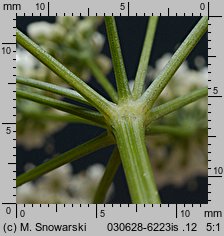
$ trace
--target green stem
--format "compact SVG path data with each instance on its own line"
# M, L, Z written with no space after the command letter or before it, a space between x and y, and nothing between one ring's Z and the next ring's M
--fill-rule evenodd
M116 24L114 17L108 16L106 18L105 16L105 21L108 39L110 47L111 54L114 68L114 70L116 81L118 93L118 98L122 103L122 101L127 99L131 95L129 87L128 81L124 64L121 50L117 31Z
M25 91L19 90L17 88L16 95L16 96L21 98L29 100L42 104L49 106L68 113L76 115L89 120L101 124L99 125L104 125L105 123L105 121L103 117L100 113L88 110L82 107L77 106L63 101L58 100L45 96L37 94L33 94Z
M101 148L107 147L113 143L111 136L106 135L108 134L103 134L85 143L66 152L44 163L17 177L16 184L17 187L23 184L33 180L57 168L72 161L77 160L84 156L96 151Z
M158 106L154 108L149 112L147 121L145 122L148 123L175 111L191 103L196 101L201 98L207 96L208 92L207 86L206 88L199 89L186 95L179 97L168 102Z
M160 125L153 125L152 127L148 126L146 129L146 135L153 135L162 134L166 134L178 137L188 137L192 135L194 133L195 129L191 129L191 127L187 126L178 126Z
M93 204L101 204L105 201L106 195L113 181L115 175L121 162L119 154L117 147L115 147L107 165L106 169L102 178L99 184L94 197Z
M25 117L29 118L33 120L40 120L38 119L49 121L57 122L72 123L80 123L95 126L103 128L105 128L105 125L100 124L83 118L74 115L66 114L58 114L50 112L46 112L42 111L41 113L32 111L33 112L27 111L21 111L21 114Z
M80 79L69 70L39 46L17 29L16 34L16 38L18 43L44 64L56 74L60 77L76 90L85 98L95 107L104 114L107 115L111 114L113 108L113 104L100 95L90 87L83 81Z
M134 99L138 99L142 94L146 76L148 68L148 65L151 53L153 43L156 30L158 21L158 17L156 16L152 16L149 21L148 24L146 34L142 51L138 68L134 84L133 93L132 92L133 96Z
M89 68L93 74L98 83L100 84L111 98L113 102L117 103L118 99L117 97L117 93L112 85L103 73L99 68L97 64L92 60L86 60L86 63Z
M87 100L74 90L66 88L49 83L33 79L17 76L16 79L16 81L17 83L29 86L47 91L66 97L78 102L86 104L90 106L92 105L87 101Z
M116 139L122 163L126 177L132 201L132 203L137 204L141 204L146 203L153 204L160 203L160 200L157 188L154 179L153 172L147 152L145 142L145 136L143 123L143 119L136 116L132 117L121 117L114 125L114 132Z
M149 87L146 91L141 98L142 101L146 110L150 110L154 103L172 77L183 62L189 54L194 48L205 33L207 31L208 25L208 17L202 17L202 18L197 24L184 41L161 72Z

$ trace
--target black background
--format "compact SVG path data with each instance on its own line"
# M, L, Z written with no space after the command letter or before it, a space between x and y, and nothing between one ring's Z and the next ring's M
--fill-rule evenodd
M134 79L143 43L148 17L116 17L117 24L123 56L129 81ZM155 61L167 52L174 53L177 47L185 38L198 21L200 17L160 17L155 38L150 61L150 65L154 65ZM53 143L55 147L54 153L62 153L100 134L103 130L90 126L73 124L68 126L48 139L46 143ZM207 177L196 177L198 187L193 191L189 191L187 184L178 189L173 186L168 186L160 190L160 194L162 203L201 203L199 204L207 203L208 197L208 181ZM51 157L46 153L44 148L40 149L34 149L31 151L24 150L23 146L17 146L17 175L22 174L25 162L32 162L38 165L44 160ZM112 146L92 154L73 163L74 171L76 173L86 168L94 163L103 163L105 166L112 150ZM130 203L130 197L122 168L121 166L114 180L115 186L115 193L110 202L111 203ZM207 35L205 35L187 59L190 67L194 68L194 58L198 55L203 56L207 63ZM56 17L17 17L17 27L22 31L26 33L26 28L29 23L37 21L45 21L54 22ZM107 97L98 84L92 79L89 83L92 87L102 94ZM109 47L107 40L103 50L104 54L110 56ZM114 85L115 83L113 71L107 76ZM106 36L104 24L99 27L99 31Z

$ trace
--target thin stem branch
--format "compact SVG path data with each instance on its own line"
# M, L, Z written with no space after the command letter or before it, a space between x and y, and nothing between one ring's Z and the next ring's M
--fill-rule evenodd
M118 99L118 97L117 93L112 85L100 69L96 63L92 60L86 60L86 63L89 68L93 74L96 80L104 89L110 97L111 98L113 102L117 103Z
M95 122L101 124L99 125L105 124L105 121L103 117L100 113L88 110L85 108L81 107L62 101L58 100L45 96L37 94L32 94L28 92L20 90L17 90L16 92L16 96L21 98L29 100L42 104L49 106L68 113L76 115L81 117Z
M154 103L172 77L183 62L189 54L194 48L205 33L207 31L208 25L208 17L202 17L202 18L197 24L184 41L161 72L149 87L146 91L141 98L142 102L143 102L143 106L146 110L150 110Z
M115 175L121 162L119 154L117 147L115 147L110 158L103 176L99 184L94 197L93 204L101 204L105 201L106 195L113 181Z
M97 123L93 121L82 118L74 115L68 114L58 114L48 111L37 112L31 111L21 111L21 112L23 116L33 120L41 120L57 122L72 123L80 123L88 125L96 126L98 127L105 128L106 126L102 124Z
M149 21L148 24L146 34L142 51L138 68L137 73L135 79L134 86L132 94L134 99L138 99L142 94L146 76L148 68L148 65L151 53L153 43L156 30L158 21L158 17L156 16L152 16Z
M146 129L146 135L151 135L166 134L178 137L188 137L192 135L194 133L195 129L188 126L178 126L160 125L151 125L153 126L148 126Z
M112 138L106 134L103 134L85 143L66 152L44 163L17 177L16 184L17 187L23 184L33 180L57 168L72 161L77 160L84 156L96 151L101 148L107 147L113 143Z
M127 99L131 95L129 87L128 81L124 64L118 36L116 24L114 17L108 16L106 18L105 16L105 21L108 39L110 47L114 69L118 93L118 98L122 103L122 101Z
M175 111L191 103L196 101L201 98L207 96L208 92L208 88L207 87L205 88L199 89L186 95L179 97L168 102L164 104L158 106L154 108L149 112L148 119L146 123L148 123Z
M108 115L111 114L113 106L111 102L108 101L90 87L83 81L75 75L54 58L47 53L46 51L36 44L30 39L17 29L16 34L16 38L18 43L44 64L56 74L60 77L76 90L85 98L95 107L104 114Z
M71 89L66 88L49 83L33 79L17 76L16 79L16 81L17 83L29 86L36 88L54 93L71 99L78 102L83 103L90 106L92 105L82 96L77 92Z
M153 175L153 171L151 166L145 143L145 135L143 123L143 119L138 117L124 117L114 124L114 132L116 139L122 163L126 177L130 194L131 195L132 203L137 204L141 204L145 203L152 204L160 203L160 199Z

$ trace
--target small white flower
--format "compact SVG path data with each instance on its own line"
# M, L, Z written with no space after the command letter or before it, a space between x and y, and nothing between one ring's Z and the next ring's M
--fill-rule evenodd
M101 34L98 32L94 32L94 34L93 34L91 39L92 41L93 47L97 48L96 49L96 51L100 52L102 49L104 45L105 41L105 37Z
M64 203L62 204L69 203L79 204L84 203L91 203L95 192L102 177L105 170L104 166L100 164L96 164L87 168L87 170L83 171L78 174L74 175L72 173L72 166L69 164L67 164L43 176L34 183L27 183L21 186L17 190L17 203L23 203L21 204L30 203ZM106 200L110 197L113 191L113 184L109 189Z
M56 18L56 22L64 27L68 28L68 29L77 23L79 19L79 17L75 16L57 16Z
M36 66L38 61L37 61L35 57L34 57L28 52L20 47L17 48L16 57L17 75L30 76L30 74L32 74Z
M52 39L55 37L62 37L64 36L66 31L65 30L62 26L55 24L50 23L43 21L39 22L37 22L29 24L27 28L27 31L30 37L39 41L39 40L43 39L43 43L46 39Z

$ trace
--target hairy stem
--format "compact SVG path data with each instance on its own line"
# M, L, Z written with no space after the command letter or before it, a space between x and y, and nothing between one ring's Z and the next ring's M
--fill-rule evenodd
M108 101L103 97L100 95L74 74L69 70L65 67L58 61L50 55L43 49L36 44L30 39L17 29L16 34L16 38L18 43L44 64L56 74L60 77L76 90L85 98L95 107L104 114L107 115L111 114L113 107L112 103Z
M175 111L191 103L196 101L201 98L207 96L208 92L208 88L207 87L205 88L199 89L186 95L179 97L168 102L163 104L156 107L151 110L148 116L147 123L148 123Z
M102 124L97 123L93 121L82 118L74 115L68 114L58 114L54 112L46 111L38 112L30 111L26 111L22 110L21 112L24 117L34 120L39 120L39 119L47 121L57 122L72 123L80 123L88 125L90 125L98 127L105 128L106 126Z
M58 100L45 96L37 94L32 94L28 92L20 90L17 90L16 92L16 96L21 98L25 99L42 104L52 107L65 112L79 116L82 118L89 119L87 120L93 121L100 124L100 125L105 124L104 118L103 117L100 113L88 110L82 107L77 106L63 101Z
M113 63L116 80L117 87L118 93L118 97L121 102L126 99L131 95L129 87L128 81L124 64L121 50L117 31L116 24L114 17L108 16L106 18L105 16L105 21L107 32L108 39L110 47L111 54Z
M151 125L153 126L148 126L146 129L146 135L153 135L162 134L166 134L178 137L188 137L192 135L194 133L195 129L191 127L187 126L178 126L160 125Z
M90 106L92 105L87 101L87 100L74 90L66 88L49 83L41 81L23 77L17 76L16 78L16 82L19 84L21 84L29 86L36 88L54 93L71 99L78 102L86 104Z
M107 147L113 143L111 136L106 135L108 134L103 134L91 140L60 155L44 163L17 177L16 184L17 187L23 184L33 180L57 168L72 161L77 160L82 157L96 151L101 148Z
M133 92L132 94L134 99L138 99L142 94L145 80L148 68L148 65L152 48L155 34L157 26L158 21L158 17L156 16L152 16L149 21L148 24L146 34L142 51L136 76L135 79L134 85Z
M127 118L122 118L114 124L114 132L119 150L122 163L126 177L132 201L132 203L138 204L147 203L152 204L156 203L160 203L160 200L157 188L154 179L153 173L147 152L145 142L145 136L143 124L143 119L136 117L125 117Z
M207 31L208 25L208 17L202 17L202 18L197 24L184 41L178 49L164 68L161 72L149 87L146 91L141 98L142 101L144 105L145 109L149 111L155 102L158 97L177 70L189 54L194 48L205 33Z

